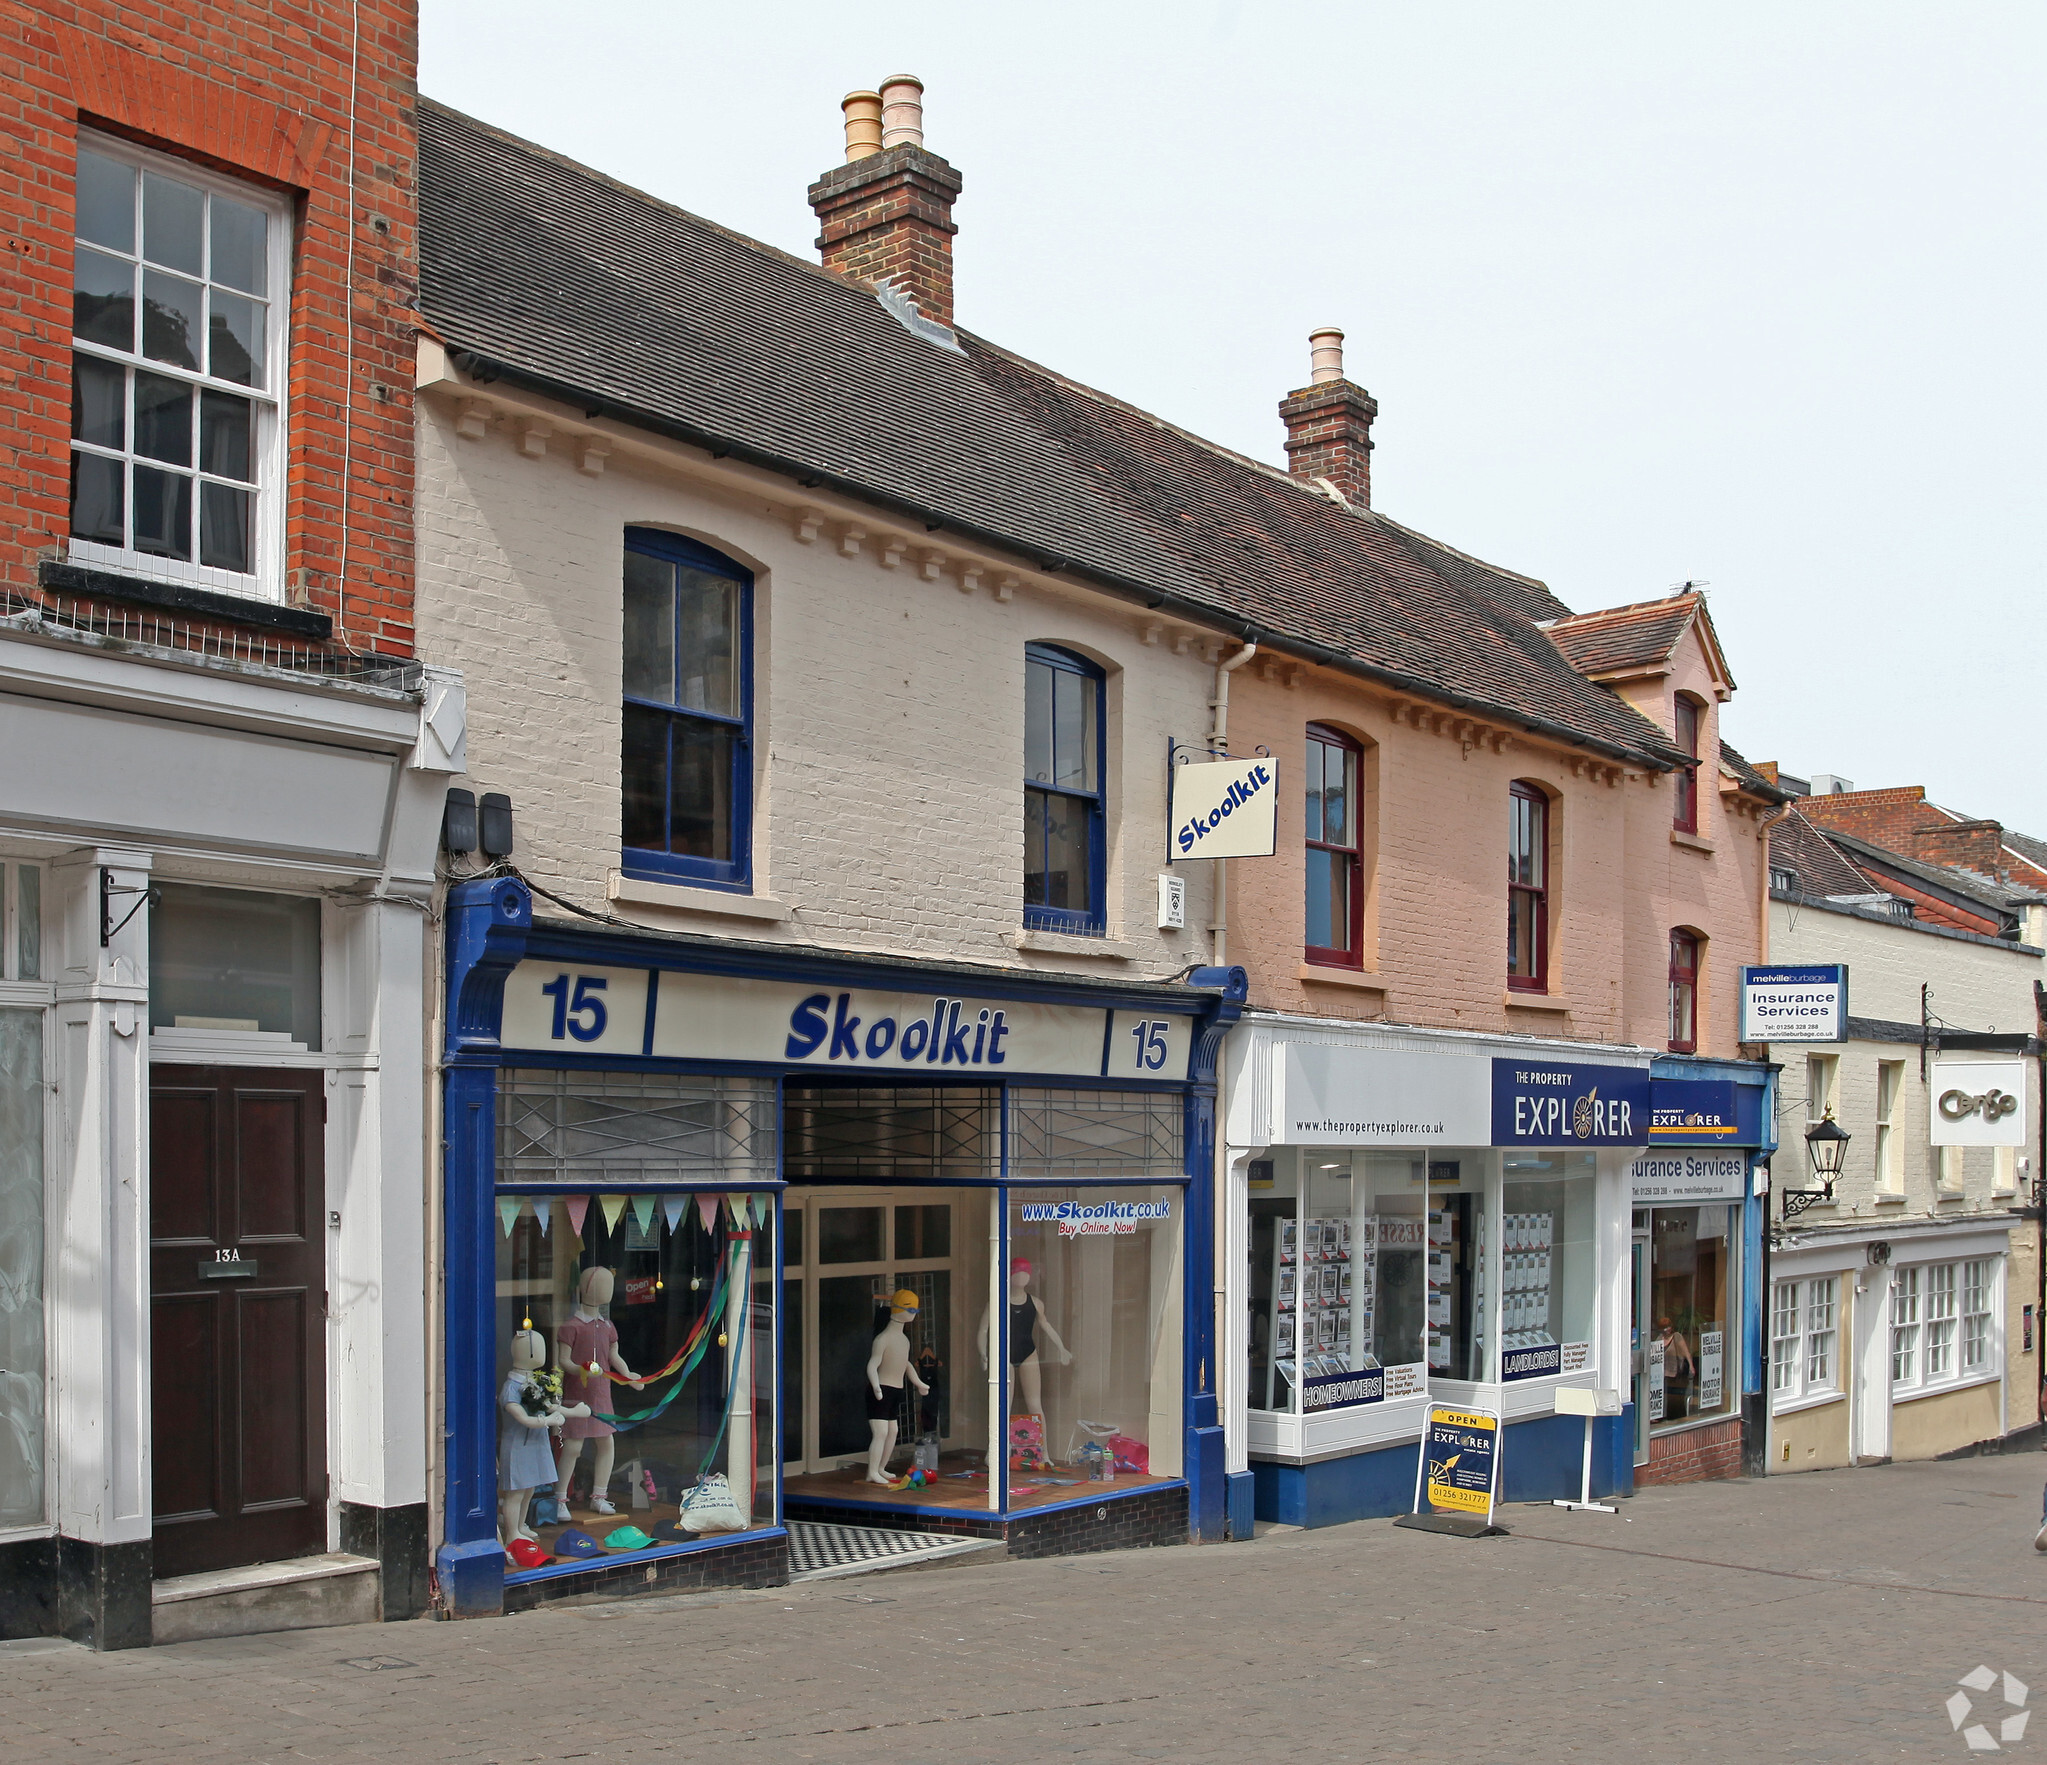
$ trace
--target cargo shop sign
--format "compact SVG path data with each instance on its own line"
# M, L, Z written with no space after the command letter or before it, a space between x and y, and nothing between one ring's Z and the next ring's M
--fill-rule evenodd
M501 1045L508 1051L709 1060L835 1070L938 1074L1085 1076L1129 1080L1185 1081L1192 1044L1190 1015L973 997L952 992L905 992L659 971L589 967L527 960L505 982Z
M1098 1203L1063 1202L1049 1203L1022 1203L1019 1215L1023 1223L1056 1223L1061 1238L1134 1235L1140 1224L1171 1218L1170 1200L1148 1202L1113 1201Z
M1172 766L1171 860L1272 856L1276 847L1277 762L1268 757L1238 761L1226 760Z
M1539 1062L1498 1056L1492 1060L1492 1145L1554 1147L1642 1146L1648 1141L1650 1083L1647 1068Z

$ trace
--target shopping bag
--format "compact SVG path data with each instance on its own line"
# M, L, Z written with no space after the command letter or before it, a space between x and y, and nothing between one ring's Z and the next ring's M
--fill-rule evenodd
M1146 1444L1122 1433L1111 1434L1105 1444L1113 1456L1114 1468L1120 1472L1142 1475L1149 1475L1148 1450Z
M740 1531L749 1529L751 1521L738 1505L724 1474L712 1473L705 1476L682 1497L680 1520L691 1532Z

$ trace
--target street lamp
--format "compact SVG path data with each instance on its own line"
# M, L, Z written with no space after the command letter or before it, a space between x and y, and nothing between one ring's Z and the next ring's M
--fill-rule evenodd
M1833 1201L1835 1183L1842 1173L1851 1136L1836 1123L1829 1108L1822 1120L1807 1131L1806 1138L1810 1165L1820 1187L1799 1190L1789 1189L1782 1190L1782 1212L1785 1219L1794 1218L1819 1201Z

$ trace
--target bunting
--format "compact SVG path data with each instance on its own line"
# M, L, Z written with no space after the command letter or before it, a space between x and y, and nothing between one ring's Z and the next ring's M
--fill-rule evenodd
M522 1211L526 1205L526 1198L517 1196L499 1198L497 1203L504 1234L510 1236Z
M575 1236L580 1240L583 1235L584 1222L591 1198L587 1195L565 1197L565 1204L570 1227Z
M604 1194L599 1197L607 1230L615 1232L626 1205L627 1197L622 1194Z
M632 1198L632 1209L642 1238L651 1240L653 1223L657 1198L653 1194L636 1193Z
M695 1197L702 1226L707 1234L715 1230L718 1208L721 1197L714 1192L699 1191Z
M670 1233L679 1232L688 1197L679 1193L672 1193L661 1196L661 1204Z

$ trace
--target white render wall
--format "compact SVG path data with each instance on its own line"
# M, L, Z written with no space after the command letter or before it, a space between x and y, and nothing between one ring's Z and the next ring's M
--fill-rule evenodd
M520 869L572 901L656 928L1153 978L1207 958L1208 879L1190 864L1187 930L1156 930L1157 877L1165 869L1167 738L1205 739L1217 640L927 533L681 446L585 422L493 385L487 409L437 380L427 357L418 412L418 644L423 658L462 669L469 689L468 785L512 797ZM646 884L613 897L620 856L621 586L624 531L633 525L670 529L724 552L754 571L754 901ZM1072 647L1107 669L1109 886L1108 940L1020 939L1024 650L1034 640ZM586 447L594 433L608 450L596 472ZM906 548L892 568L883 553L892 538Z
M1938 1154L1930 1143L1930 1103L1916 1042L1870 1041L1829 1044L1772 1044L1769 1057L1780 1063L1778 1187L1810 1185L1802 1138L1808 1123L1808 1056L1837 1056L1836 1120L1853 1136L1835 1205L1817 1204L1802 1217L1810 1225L1846 1225L1861 1220L1931 1215L1950 1218L2013 1206L2012 1188L1999 1182L1995 1153L1985 1148L1960 1149L1959 1186L1937 1184ZM1918 1025L1922 983L1931 987L1931 1013L1957 1030L2023 1033L2034 1030L2033 980L2047 978L2047 952L2025 945L2000 946L1799 903L1772 900L1769 960L1774 964L1847 963L1850 1016ZM1879 1063L1903 1063L1892 1119L1903 1184L1881 1195L1875 1179ZM2041 1100L2037 1061L2028 1061L2028 1146L2018 1149L2018 1159L2037 1158Z

